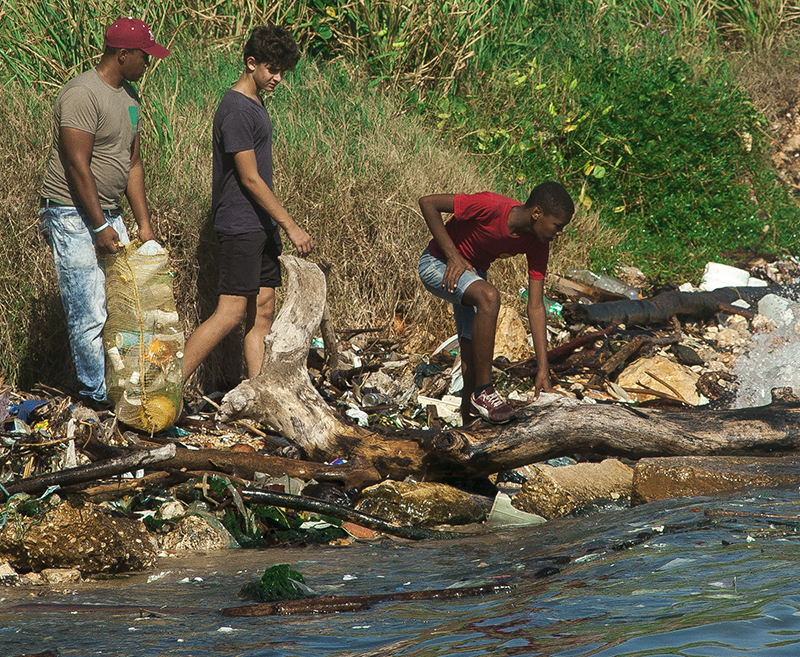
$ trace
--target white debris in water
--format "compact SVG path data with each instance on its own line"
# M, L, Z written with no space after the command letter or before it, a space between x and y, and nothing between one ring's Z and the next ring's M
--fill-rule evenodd
M748 352L737 359L732 370L738 381L738 389L733 408L746 408L766 405L771 402L771 389L781 387L791 387L796 393L800 393L800 324L795 321L789 324L765 326L753 334ZM795 311L799 317L800 312Z
M678 557L668 562L655 570L659 571L663 571L685 566L696 561L696 559L692 558L684 558Z
M344 580L342 581L349 581L357 579L357 576L349 574L345 574L342 579Z

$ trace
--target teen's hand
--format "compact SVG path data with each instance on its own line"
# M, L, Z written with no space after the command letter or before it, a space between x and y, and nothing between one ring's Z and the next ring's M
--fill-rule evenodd
M100 232L96 234L95 241L97 253L100 255L117 254L119 240L119 236L115 229L109 225Z
M454 292L460 278L464 271L469 270L475 273L475 270L470 263L461 256L457 255L447 259L447 265L443 281L443 285L448 292Z
M302 257L306 257L312 252L314 245L312 238L308 233L298 226L298 227L287 235L295 247L298 253Z

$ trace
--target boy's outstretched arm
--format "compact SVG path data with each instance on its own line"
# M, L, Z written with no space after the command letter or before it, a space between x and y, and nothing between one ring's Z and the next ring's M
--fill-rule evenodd
M538 369L535 381L535 398L537 399L542 391L553 392L550 378L549 365L547 355L546 312L543 299L544 280L529 279L527 311Z
M272 191L259 174L254 150L235 152L234 159L236 169L242 184L247 190L255 202L270 214L276 222L285 232L297 250L300 256L304 257L310 254L314 248L313 240L307 232L298 226L277 199Z
M454 194L437 194L423 197L419 199L419 203L423 217L434 239L446 258L447 266L443 281L444 287L450 292L454 291L460 277L466 269L475 272L471 264L464 258L455 246L446 229L442 215L444 213L452 214L454 210Z

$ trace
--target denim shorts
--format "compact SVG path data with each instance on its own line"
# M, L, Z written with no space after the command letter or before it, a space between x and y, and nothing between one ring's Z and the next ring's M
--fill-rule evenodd
M487 281L487 270L476 270L476 274L469 270L465 270L460 277L455 290L451 293L442 285L448 262L431 254L426 247L421 256L419 262L419 276L426 289L436 296L449 302L452 307L459 339L471 339L471 330L476 310L474 306L462 304L463 295L471 284L479 280Z

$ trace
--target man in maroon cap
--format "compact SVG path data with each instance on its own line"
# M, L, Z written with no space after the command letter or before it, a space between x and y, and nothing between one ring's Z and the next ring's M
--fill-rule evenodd
M110 408L106 394L102 332L106 319L105 276L101 258L117 251L118 243L128 243L129 237L120 215L121 196L125 194L138 228L138 236L143 242L154 239L144 185L144 169L140 154L140 99L131 82L139 81L148 66L150 57L165 58L170 52L157 43L148 25L134 18L121 18L107 29L104 52L97 66L69 81L61 90L55 103L52 151L42 188L39 214L43 235L52 249L82 400L95 409Z

